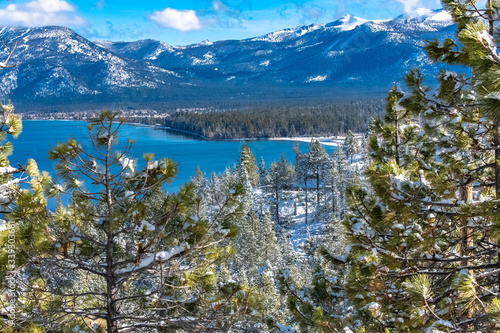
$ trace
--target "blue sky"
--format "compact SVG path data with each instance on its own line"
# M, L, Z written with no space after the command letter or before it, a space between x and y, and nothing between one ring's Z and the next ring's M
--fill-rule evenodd
M25 26L63 25L71 28L90 40L121 40L128 41L149 38L160 40L172 45L185 45L200 42L207 39L213 41L225 39L238 39L247 38L286 28L315 23L328 23L348 14L367 19L386 19L393 18L402 14L411 15L419 8L437 9L441 7L439 0L292 0L286 1L266 0L79 0L2 0L0 4L0 21L2 25Z

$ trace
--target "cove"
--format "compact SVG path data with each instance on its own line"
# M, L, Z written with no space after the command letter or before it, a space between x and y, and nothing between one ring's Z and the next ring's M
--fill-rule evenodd
M237 161L243 141L208 141L197 139L191 136L159 128L145 127L125 124L121 127L118 147L126 143L127 139L137 140L134 144L131 153L134 158L138 160L138 165L143 166L142 154L147 153L154 153L156 158L168 157L175 161L179 164L179 172L174 182L167 186L167 190L176 191L180 185L188 181L195 173L198 166L209 177L212 171L217 173L224 172L226 167L232 168ZM84 149L90 150L91 146L85 121L24 120L22 132L18 138L13 140L14 152L9 158L11 165L24 164L28 158L34 158L40 170L49 172L53 176L55 175L52 162L48 161L47 156L49 149L59 142L63 142L72 137L81 143ZM250 140L246 143L251 149L258 163L262 155L268 167L271 162L279 159L282 151L290 162L295 161L295 154L291 148L295 145L295 141ZM306 151L308 143L299 142L300 151ZM327 153L333 152L335 147L325 146Z

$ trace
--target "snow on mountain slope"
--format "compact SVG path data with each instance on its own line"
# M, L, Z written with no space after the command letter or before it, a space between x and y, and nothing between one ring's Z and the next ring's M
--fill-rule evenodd
M435 66L427 61L423 48L427 40L437 37L442 39L453 37L454 26L448 13L441 11L429 11L414 17L399 17L393 20L370 21L348 15L334 22L324 25L316 24L278 31L250 39L234 41L234 40L195 44L180 48L172 47L169 52L163 52L153 59L149 55L151 46L134 49L134 53L122 52L123 46L117 47L117 43L106 44L109 49L122 55L150 61L164 68L177 72L188 70L199 78L217 81L230 80L237 83L259 82L297 85L304 84L340 85L370 87L380 87L382 91L394 82L401 81L402 76L412 67L423 66L423 71L432 76L436 71ZM151 42L156 44L158 49L160 42Z
M262 36L243 40L211 41L185 46L172 46L156 40L143 40L132 42L89 41L68 28L56 27L32 28L16 28L0 27L0 38L7 42L17 41L18 46L11 61L20 63L18 67L0 71L0 96L18 101L28 101L40 99L91 100L107 101L152 100L185 99L189 90L192 94L189 98L195 98L202 88L206 98L210 99L210 91L216 91L219 97L227 90L227 98L240 90L243 95L250 86L256 91L271 87L285 91L291 87L295 89L307 89L311 87L340 87L362 93L368 91L384 92L394 83L401 82L404 74L412 67L420 67L425 76L432 77L439 68L428 61L423 48L427 40L434 38L442 39L453 37L455 28L447 12L440 11L421 11L414 17L401 16L392 20L370 21L348 15L332 23L320 25L316 24L273 32Z
M0 70L0 93L5 96L30 99L53 97L79 97L115 94L123 90L138 89L162 89L180 80L177 74L163 69L153 64L138 60L121 56L91 42L67 28L62 27L26 28L12 28L2 27L0 31L0 39L18 43L11 61L19 64L16 68Z

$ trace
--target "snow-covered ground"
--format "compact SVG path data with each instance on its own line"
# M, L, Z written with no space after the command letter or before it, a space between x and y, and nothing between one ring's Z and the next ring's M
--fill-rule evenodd
M268 140L283 141L293 141L309 143L313 139L318 140L322 145L329 146L333 146L337 147L341 146L344 142L346 137L344 136L337 136L333 137L294 137L272 138ZM362 136L361 134L357 134L355 135L358 140L361 140Z

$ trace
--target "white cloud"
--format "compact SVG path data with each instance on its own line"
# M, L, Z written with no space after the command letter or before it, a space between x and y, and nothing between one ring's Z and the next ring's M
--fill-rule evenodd
M35 0L37 1L30 2L26 4L26 9L27 7L30 11L37 12L42 12L51 13L65 11L71 12L76 10L72 5L65 1L55 0Z
M148 14L148 19L152 20L162 27L167 28L175 29L181 31L200 30L202 26L199 18L194 10L178 10L171 8L167 8L161 11L156 11L149 15Z
M87 26L87 21L76 13L75 7L66 1L56 0L36 0L22 4L11 4L0 10L0 21L2 25L34 27L38 26L55 25L82 26Z
M423 12L428 8L436 7L437 5L439 8L439 1L435 0L396 0L403 5L403 9L405 13L406 14L412 16L422 16L422 14L426 14Z
M413 13L414 9L415 10L418 6L419 8L420 0L396 0L399 2L403 5L404 11L404 12L408 14Z

